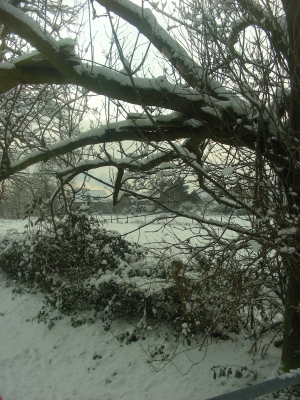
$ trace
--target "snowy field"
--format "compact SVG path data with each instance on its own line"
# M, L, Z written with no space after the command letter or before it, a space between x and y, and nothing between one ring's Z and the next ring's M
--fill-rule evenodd
M118 321L113 323L110 331L105 331L100 320L91 325L85 325L74 328L70 326L70 320L65 318L57 322L51 330L43 323L39 323L34 319L42 304L42 294L34 294L12 295L12 287L6 287L4 276L0 275L0 368L0 394L4 400L162 400L207 399L276 376L279 365L281 350L270 345L264 358L261 358L270 342L269 337L258 343L259 348L255 355L251 351L251 342L233 334L228 341L209 340L202 348L195 342L189 346L181 338L178 343L167 326L151 326L138 341L127 344L118 339L118 335L134 326L124 321ZM172 243L174 232L163 228L162 223L151 226L146 225L139 232L138 227L146 222L142 217L127 222L126 220L112 221L108 218L103 223L105 228L117 230L123 234L129 232L125 239L131 239L145 245L150 249L158 248L163 240ZM0 233L12 228L22 231L25 221L0 220ZM214 379L212 366L232 367L233 376ZM187 224L175 230L175 234L183 240L190 234L191 226ZM240 378L234 377L235 371L247 366L250 373L244 371L244 376ZM170 248L171 253L176 254L176 249Z

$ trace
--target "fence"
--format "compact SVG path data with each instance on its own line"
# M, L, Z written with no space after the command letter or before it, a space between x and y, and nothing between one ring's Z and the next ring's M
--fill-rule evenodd
M248 400L255 399L264 395L270 394L274 392L300 384L300 369L294 371L266 381L257 384L250 387L245 388L237 390L233 392L211 398L206 400Z

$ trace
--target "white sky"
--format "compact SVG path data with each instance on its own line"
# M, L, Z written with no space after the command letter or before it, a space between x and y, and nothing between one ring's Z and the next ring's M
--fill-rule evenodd
M110 41L109 36L111 33L111 28L108 17L102 17L95 20L91 19L91 25L87 22L86 26L79 39L88 49L87 56L89 59L101 64L107 64L107 60L104 53L109 50ZM103 167L96 170L89 171L89 173L99 179L110 182L110 175L108 167ZM142 7L143 2L145 7L151 8L160 24L165 27L167 26L164 17L154 11L151 6L142 0L135 0L132 2ZM127 37L131 45L134 43L138 32L135 28L126 23L126 31ZM89 179L87 186L88 188L93 189L101 188L104 186L96 181ZM160 69L154 66L158 65L153 58L149 67L152 73L159 75ZM104 96L94 96L91 101L91 103L94 107L98 107ZM139 63L143 54L143 48L137 50L135 57L136 63ZM96 3L94 3L96 10L100 14L102 9L104 13L106 11L101 7ZM89 128L89 121L83 121L82 126L84 130ZM106 117L104 114L101 119L104 124L106 123ZM80 176L75 180L79 183L82 179L82 175L78 175ZM88 10L86 10L86 17L88 22ZM88 46L92 39L92 46ZM119 61L119 65L121 65L121 61ZM111 107L115 109L112 105Z

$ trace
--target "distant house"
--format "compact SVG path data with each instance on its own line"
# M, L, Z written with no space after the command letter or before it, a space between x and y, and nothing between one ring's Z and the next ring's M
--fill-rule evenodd
M97 190L88 190L82 195L85 200L86 198L86 201L90 201L92 203L107 202L108 196L105 190L101 189Z
M73 206L74 208L78 208L82 205L86 205L91 206L91 209L96 212L100 212L105 214L110 213L112 212L112 208L108 201L108 196L105 190L104 189L101 189L97 190L88 190L83 193L81 193L77 195L75 201L73 202Z

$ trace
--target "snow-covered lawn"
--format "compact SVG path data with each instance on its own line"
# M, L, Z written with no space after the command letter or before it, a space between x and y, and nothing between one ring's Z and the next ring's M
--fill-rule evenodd
M246 386L253 381L253 373L248 377L247 370L242 378L229 377L213 378L212 366L232 367L233 374L241 367L246 367L258 375L255 383L275 376L280 362L280 350L271 345L263 359L262 357L270 340L267 336L259 345L256 355L250 352L251 342L233 334L230 340L224 341L209 340L202 348L195 342L188 346L182 338L177 343L168 326L151 326L139 340L127 344L117 339L121 333L132 329L135 322L115 321L112 325L110 331L105 331L100 320L91 325L71 327L69 318L58 320L52 329L34 319L42 304L42 294L32 294L12 295L12 287L6 287L4 276L0 274L0 394L4 400L133 400L166 400L205 399ZM140 232L136 231L127 236L144 244L148 242L157 245L165 233L157 227L146 227ZM133 230L138 227L138 222L124 223L110 222L106 227L124 232ZM23 221L14 221L0 220L0 233L13 227L22 232Z

